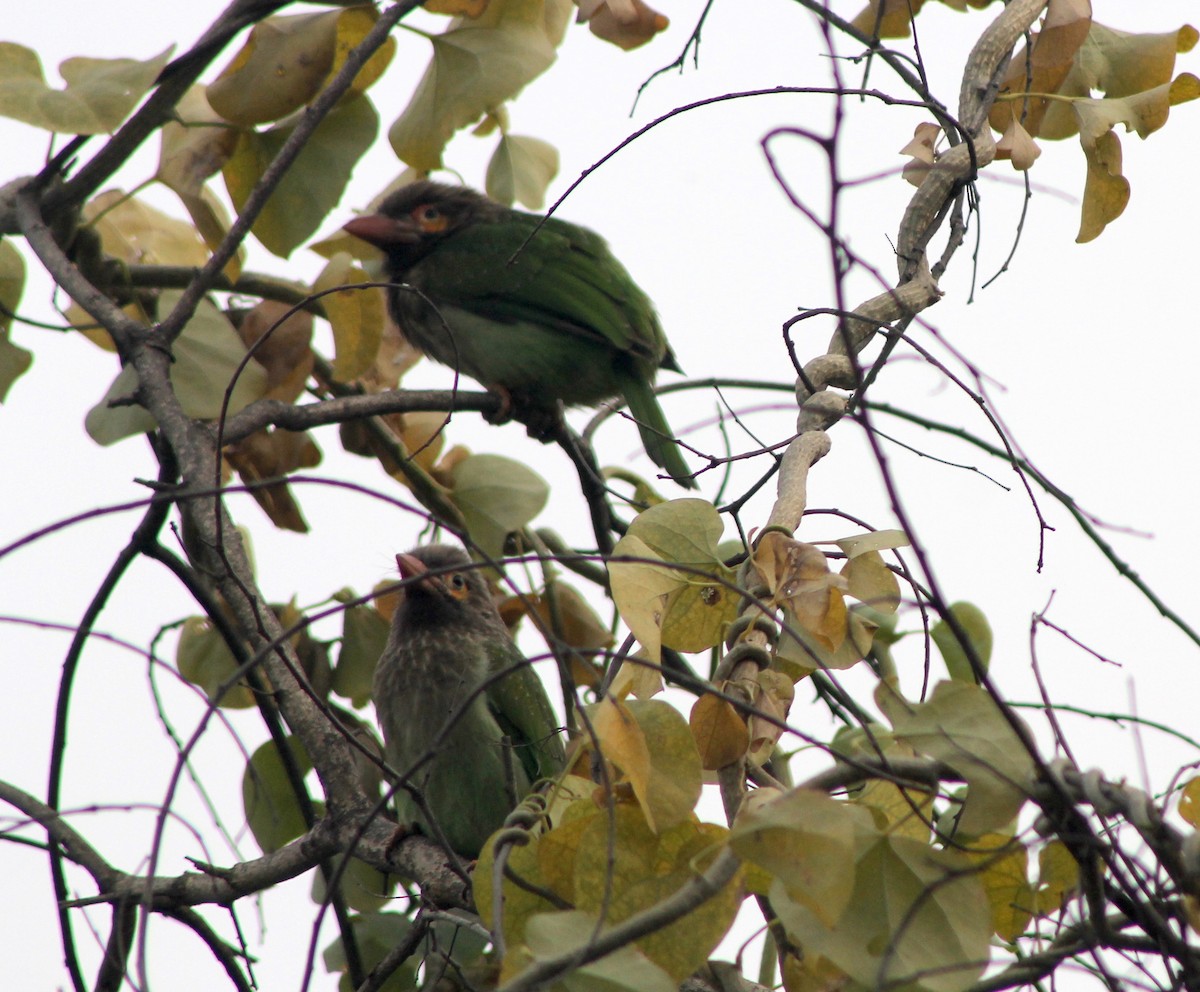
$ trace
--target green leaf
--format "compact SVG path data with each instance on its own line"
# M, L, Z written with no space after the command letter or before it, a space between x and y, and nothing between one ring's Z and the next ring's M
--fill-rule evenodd
M373 142L378 129L378 115L369 100L362 95L345 100L323 119L273 191L251 230L267 249L284 258L314 234L340 200L355 165ZM296 125L294 120L263 132L243 131L223 173L230 196L239 211Z
M960 992L974 982L987 966L992 923L989 902L968 860L954 852L938 850L907 838L885 835L855 823L856 857L853 892L835 928L826 926L809 906L793 898L782 880L773 883L770 900L788 932L811 956L826 958L865 988L901 988L915 992Z
M702 499L687 498L654 505L637 516L615 548L608 567L614 600L623 619L654 661L658 660L661 644L685 652L702 651L720 642L727 626L736 614L738 596L733 587L735 572L725 567L717 551L724 525L714 506Z
M854 883L854 867L856 859L855 826L863 830L870 830L871 816L866 809L831 799L824 793L798 788L771 798L764 797L749 803L736 819L729 844L738 855L764 868L783 884L790 898L809 909L824 927L836 927L851 899ZM755 790L754 797L765 790Z
M540 210L544 207L546 191L559 169L559 154L555 147L544 141L532 137L506 134L501 138L488 165L485 183L486 194L497 201L510 205L518 201L532 210Z
M372 969L407 936L413 923L402 914L370 912L350 917L355 939L365 969ZM322 951L323 964L330 973L341 973L338 989L352 992L353 988L349 983L348 968L342 938L338 937ZM417 987L416 970L418 958L415 956L399 966L380 988L380 992L407 992Z
M833 542L851 559L867 552L876 552L908 546L910 542L905 532L898 529L886 529L878 531L871 531L839 539Z
M942 681L936 687L927 703L911 704L886 683L879 683L875 700L892 724L897 738L918 752L945 762L967 780L968 792L958 827L967 835L975 836L1007 826L1026 800L1026 785L1033 771L1033 760L1024 743L990 695L981 688L960 682Z
M251 757L243 774L242 789L244 810L247 822L260 848L267 854L275 851L302 834L307 826L274 740L268 740L257 749ZM311 769L312 765L302 744L295 737L288 737L287 741L293 758L302 777Z
M374 607L363 605L348 607L343 616L343 636L336 666L333 672L331 687L334 692L347 699L357 708L364 706L370 699L375 668L387 640L389 629L387 622Z
M441 167L443 150L454 133L515 96L553 63L570 5L562 0L493 0L479 19L457 18L446 32L430 38L434 56L405 110L390 128L388 138L398 157L415 170L430 171Z
M352 858L341 875L339 889L349 907L359 912L372 913L380 910L391 902L391 893L395 884L395 878L377 870L359 859ZM312 874L312 901L319 906L327 902L328 891L323 872L317 871Z
M202 420L214 420L220 415L227 386L234 375L238 375L226 414L233 415L264 394L267 382L267 371L253 359L238 371L246 353L246 346L225 317L212 302L203 299L173 346L174 361L170 369L171 382L185 415ZM129 436L154 430L157 423L147 410L137 405L110 406L111 402L130 399L136 390L137 374L131 365L118 374L102 400L85 417L85 426L90 436L99 444L108 445ZM159 309L166 314L181 297L181 291L163 291Z
M239 666L224 639L205 617L189 617L184 623L176 651L176 662L180 675L189 682L202 688L211 702L225 709L242 709L254 706L254 698L249 688L242 683L230 684Z
M73 134L110 133L121 124L155 82L173 50L169 48L150 60L71 58L60 64L59 71L67 86L62 90L55 90L46 83L39 56L33 50L11 42L0 42L0 114L49 131Z
M10 241L0 239L0 404L5 400L8 390L14 381L28 370L32 363L32 352L13 343L10 339L11 314L16 312L22 296L25 278L25 268L23 258Z
M635 947L627 946L569 972L562 980L562 986L570 992L613 992L624 989L634 992L675 992L676 982ZM589 914L577 911L541 914L531 918L526 929L528 947L535 959L557 958L572 948L583 949L592 941L596 928L596 920Z
M887 614L896 613L901 598L898 580L876 550L861 551L847 561L839 573L848 581L847 593L877 611Z
M15 248L10 240L0 238L0 331L6 331L10 328L13 314L17 311L23 292L26 275L24 260L20 252Z
M993 644L992 630L986 616L980 608L971 603L963 601L952 604L949 609L966 634L985 672L988 670ZM978 682L965 650L948 624L940 619L931 630L931 636L941 654L952 679L974 685Z
M547 504L550 488L543 478L521 463L499 455L481 454L468 456L454 467L451 499L463 514L471 537L485 553L493 557L501 557L506 536L532 521Z

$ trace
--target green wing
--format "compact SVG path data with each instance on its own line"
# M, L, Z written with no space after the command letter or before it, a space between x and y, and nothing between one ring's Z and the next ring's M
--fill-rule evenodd
M531 783L538 779L556 776L565 767L565 753L557 718L551 706L543 685L531 666L512 642L504 644L492 659L492 673L505 670L512 672L491 685L486 692L488 705L501 729L511 740L517 756Z
M430 257L413 267L408 279L433 298L495 320L518 322L523 321L555 327L647 360L651 374L668 355L666 341L652 304L598 234L552 218L529 240L540 218L514 211L501 221L468 225L439 244Z

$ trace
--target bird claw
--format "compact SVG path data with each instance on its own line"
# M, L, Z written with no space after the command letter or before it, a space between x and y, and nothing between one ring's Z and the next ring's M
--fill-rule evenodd
M518 418L526 428L528 436L543 443L548 443L560 437L564 433L565 423L562 403L560 402L551 407L530 405L522 408Z
M410 824L398 823L385 848L385 859L390 859L392 855L404 840L411 836L421 835L421 831L418 825L414 823Z
M497 397L500 404L497 410L483 415L486 422L498 426L515 419L524 425L530 437L543 443L549 443L561 435L565 423L563 405L560 401L548 407L544 401L535 401L523 395L515 394L503 386L493 383L488 391Z
M493 412L484 412L483 417L486 422L495 426L503 425L514 418L514 405L512 394L505 387L498 385L493 385L487 390L497 397L500 404L498 409Z

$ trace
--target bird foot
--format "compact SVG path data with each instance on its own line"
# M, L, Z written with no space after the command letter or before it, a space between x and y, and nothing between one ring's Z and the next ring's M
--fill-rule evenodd
M550 407L542 405L522 405L517 418L526 428L528 436L543 443L548 443L562 437L566 428L562 403L560 402Z
M501 401L498 411L483 414L486 422L499 426L515 419L524 425L530 437L543 443L549 443L562 435L565 424L562 402L555 402L547 407L544 399L538 400L522 394L515 394L504 386L493 384L487 389Z
M418 835L422 832L416 824L405 824L401 823L396 826L394 831L385 848L385 859L389 859L404 840L411 836Z

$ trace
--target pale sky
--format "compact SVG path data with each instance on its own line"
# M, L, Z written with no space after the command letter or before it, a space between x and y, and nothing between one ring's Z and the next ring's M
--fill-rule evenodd
M1074 244L1085 164L1075 140L1047 145L1031 176L1035 189L1009 270L984 290L1018 236L1024 185L1005 162L980 179L981 209L941 285L946 294L916 336L963 376L956 353L985 375L989 398L1026 456L1086 510L1116 528L1103 535L1171 607L1200 627L1195 451L1198 416L1185 379L1200 360L1195 309L1200 198L1194 193L1200 105L1182 105L1148 141L1121 132L1131 205L1095 243ZM562 207L561 216L599 229L657 304L672 345L690 377L791 378L779 327L800 309L834 306L825 243L773 184L759 141L774 127L829 128L829 98L781 94L699 110L655 129L591 176ZM1037 517L1012 473L969 447L877 417L876 426L956 468L888 444L889 462L945 591L986 610L996 631L992 671L1010 700L1034 700L1029 621L1054 596L1049 618L1114 664L1100 661L1047 630L1038 635L1037 660L1051 699L1103 712L1136 713L1197 736L1191 706L1200 688L1196 647L1138 597L1047 494L1036 499L1051 526L1039 574ZM658 78L629 115L640 82L677 56L703 4L662 2L673 26L653 44L627 55L573 27L558 63L512 106L512 129L556 143L563 155L552 198L624 136L676 105L738 89L830 85L827 56L797 3L715 4L705 30L699 65ZM101 450L82 433L82 419L118 371L115 359L76 339L17 325L12 339L35 352L35 368L14 385L0 414L6 437L5 517L0 545L79 511L138 498L155 467L141 438ZM122 868L140 870L172 767L139 652L98 642L85 653L74 697L64 802L86 808L76 825ZM323 487L298 492L313 532L304 537L275 531L251 502L231 499L234 516L251 528L261 584L270 598L314 605L346 585L361 593L392 573L392 554L417 542L422 522L387 503ZM40 51L48 76L70 55L150 57L172 43L185 50L224 4L96 3L64 0L7 10L0 36ZM848 100L840 163L844 179L871 179L845 193L840 232L886 278L893 278L892 241L912 188L899 178L900 150L927 114ZM138 517L127 514L81 523L0 560L0 614L74 625ZM58 676L70 634L6 624L0 650L1 779L43 795ZM44 989L65 984L45 857L34 848L0 845L0 875L22 899L19 918L0 930L0 954L13 987ZM1197 750L1167 735L1064 714L1061 721L1080 762L1159 792ZM263 988L298 989L312 911L305 879L240 909ZM832 430L833 450L812 472L810 507L837 507L880 528L894 526L878 471L856 425L845 421ZM529 462L557 488L553 503L538 521L586 544L588 521L564 456L527 439L517 425L496 429L467 414L453 419L451 440ZM971 400L901 346L872 396L994 440ZM136 566L98 625L144 650L160 626L194 612L185 595L153 564ZM994 11L960 14L929 4L917 24L933 87L953 108L964 53ZM195 754L202 777L232 832L240 829L240 745L214 724ZM150 976L171 989L185 964L197 985L222 980L197 940L158 919L150 925ZM225 864L236 859L228 849L201 850L189 829L212 833L193 789L183 784L158 874L185 871L184 855ZM427 60L427 43L401 30L395 67L371 92L387 130ZM1096 20L1126 30L1175 30L1196 12L1186 0L1138 6L1099 0ZM699 391L665 400L669 421L699 448L721 451L714 394ZM331 233L400 171L382 134L324 232ZM826 166L800 139L781 137L772 146L791 186L823 210ZM46 136L26 126L0 120L1 183L39 168ZM351 478L402 499L405 495L366 462L341 454L334 430L318 432L327 478ZM794 419L785 394L730 394L741 405L774 404L748 421L770 441L785 438ZM155 677L171 720L186 739L204 711L200 702L161 669ZM612 423L599 439L601 462L650 470L630 426ZM311 280L322 261L302 248L285 263L252 243L247 267ZM480 186L490 141L462 137L448 155L467 182ZM829 734L832 724L801 684L791 719L811 734ZM824 352L830 326L816 322L795 335L802 361ZM830 518L809 518L799 534L810 541L841 537L856 528ZM898 651L905 690L919 692L921 653L915 639ZM21 310L53 322L45 282L29 287ZM846 282L851 306L881 290L873 277L859 271ZM121 177L127 189L154 171L155 141ZM414 370L405 385L449 386L450 372L432 365ZM231 722L251 750L264 738L255 715L234 714ZM909 98L878 63L867 85ZM94 974L95 942L79 924L86 973ZM771 492L753 501L744 519L762 525ZM158 207L184 216L167 189L146 194ZM796 762L800 777L825 766L816 752ZM846 684L868 694L870 673L854 671ZM1176 71L1200 72L1194 53L1179 56ZM312 989L335 987L318 961ZM861 68L842 64L847 84L859 85ZM159 645L160 658L173 662L173 635ZM753 444L731 426L734 449ZM738 468L743 485L759 468ZM246 835L241 856L258 853Z

